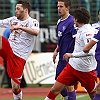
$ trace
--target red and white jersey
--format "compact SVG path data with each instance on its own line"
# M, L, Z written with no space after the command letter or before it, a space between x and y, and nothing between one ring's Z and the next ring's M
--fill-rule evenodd
M95 34L97 34L97 30L93 28L90 24L86 24L84 25L80 28L79 28L75 37L76 37L74 50L72 54L73 56L73 57L69 59L69 64L75 69L79 71L86 72L92 71L92 70L96 69L96 62L94 54L88 55L85 53L83 51L84 46L85 46L94 35ZM92 49L93 52L94 50L93 54L95 51L96 46L95 45ZM80 57L77 57L78 56Z
M31 53L33 49L36 37L36 36L29 34L26 32L19 29L20 30L16 30L12 31L8 40L13 51L16 56L17 54L17 56L22 58L26 60L29 56ZM30 17L27 19L23 21L18 20L17 17L13 16L15 17L11 17L3 20L0 20L0 27L10 27L14 25L21 26L23 26L38 30L39 30L39 22L35 19L33 19Z

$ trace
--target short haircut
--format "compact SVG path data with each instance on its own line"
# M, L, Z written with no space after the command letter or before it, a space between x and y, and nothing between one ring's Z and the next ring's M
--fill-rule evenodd
M77 19L78 24L79 23L88 24L90 20L90 14L86 8L82 7L78 7L73 13L74 18Z
M99 16L100 9L98 10L98 14Z
M69 0L57 0L60 2L64 2L66 8L67 7L69 7L67 6L71 7L71 1Z
M22 4L22 6L25 10L27 8L28 9L28 13L30 13L31 7L31 5L29 1L27 0L18 0L17 4Z

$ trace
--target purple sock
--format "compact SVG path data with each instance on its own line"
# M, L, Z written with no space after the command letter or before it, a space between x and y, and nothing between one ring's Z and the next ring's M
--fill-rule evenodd
M95 94L93 100L100 100L100 94Z
M75 90L71 92L68 92L68 100L76 100L76 94Z

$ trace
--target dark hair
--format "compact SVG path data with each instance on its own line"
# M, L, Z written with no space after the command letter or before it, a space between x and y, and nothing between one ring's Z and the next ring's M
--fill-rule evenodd
M98 14L99 16L100 9L98 10Z
M22 4L22 6L25 10L26 7L28 9L28 13L30 13L31 7L31 5L29 1L27 0L18 0L17 4Z
M57 1L64 2L65 6L65 7L69 7L67 6L71 7L71 1L69 0L59 0Z
M86 8L82 7L78 7L73 13L74 18L77 19L78 24L79 23L88 24L90 20L90 14L87 10Z

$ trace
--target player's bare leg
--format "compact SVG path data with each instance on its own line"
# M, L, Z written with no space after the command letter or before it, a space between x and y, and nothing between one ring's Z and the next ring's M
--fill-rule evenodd
M67 86L63 84L56 81L55 83L48 94L44 100L54 100L59 93ZM68 90L69 94L68 95L68 99L67 97L63 99L68 100L66 99L71 100L76 100L76 95L75 96L74 94L74 98L70 95L75 93L76 94L74 89L74 86L69 86ZM69 96L70 96L70 97L69 98Z
M44 100L55 100L56 96L66 87L65 85L60 83L56 81L55 83L49 92Z
M11 79L13 93L14 100L22 100L22 92L20 88L20 85L16 83L12 80Z
M97 85L96 89L96 93L99 94L100 94L100 81Z
M100 100L100 82L99 82L96 88L96 94L94 96L93 100Z
M0 34L0 49L2 49L2 36Z
M68 86L66 87L68 92L68 96L68 100L76 100L76 93L74 87L74 85L70 86ZM67 98L65 99L66 100L67 100Z

